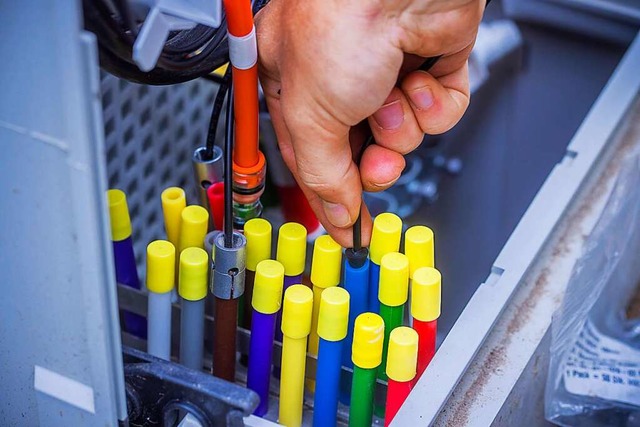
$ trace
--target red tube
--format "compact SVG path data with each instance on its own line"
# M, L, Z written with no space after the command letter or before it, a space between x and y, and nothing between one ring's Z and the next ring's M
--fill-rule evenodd
M421 321L414 318L413 321L413 328L418 334L418 349L417 370L417 374L414 380L415 384L429 364L435 354L436 348L437 324L437 320L427 321Z
M388 381L384 426L387 427L390 423L410 393L412 388L412 381L403 382L399 382L389 378Z
M278 192L284 216L287 222L296 222L302 224L307 229L308 235L317 231L320 224L309 204L304 194L298 185L294 182L291 186L278 186Z
M211 185L207 190L207 195L209 203L210 214L214 230L222 230L224 217L224 182L219 182Z

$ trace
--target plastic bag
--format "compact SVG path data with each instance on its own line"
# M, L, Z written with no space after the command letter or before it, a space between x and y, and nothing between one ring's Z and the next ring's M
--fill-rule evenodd
M634 156L623 168L605 208L593 231L586 241L583 255L574 267L561 308L555 313L552 324L552 341L550 349L550 364L545 394L545 418L558 425L601 426L610 425L640 426L640 318L629 319L628 313L639 307L629 307L630 302L638 306L640 299L635 297L640 289L640 158Z

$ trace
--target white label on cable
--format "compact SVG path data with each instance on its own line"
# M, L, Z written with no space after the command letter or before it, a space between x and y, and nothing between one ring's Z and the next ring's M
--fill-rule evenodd
M640 351L602 334L591 322L587 321L577 341L565 361L563 375L565 386L570 393L606 399L640 406Z
M239 37L228 34L229 51L229 55L231 63L235 68L244 70L252 68L257 62L258 55L257 54L257 47L255 27L253 27L251 32L243 37Z
M94 393L92 388L77 381L37 365L35 365L34 376L34 386L35 390L65 402L95 415L95 410Z

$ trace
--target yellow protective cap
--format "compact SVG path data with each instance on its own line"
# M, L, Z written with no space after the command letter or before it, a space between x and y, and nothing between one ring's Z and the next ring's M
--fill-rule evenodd
M380 302L388 306L396 307L402 305L407 301L408 295L409 261L406 255L396 252L392 252L383 256L381 261L378 298Z
M355 365L364 369L370 369L377 368L381 363L384 338L384 322L381 316L374 313L366 312L357 316L354 325L354 331L352 347L352 360Z
M208 227L209 215L206 209L198 205L192 205L184 208L181 213L181 224L179 240L179 252L189 247L193 247L204 248L204 241Z
M146 281L148 290L157 293L165 293L170 291L174 288L175 276L175 249L174 245L167 241L163 240L157 240L148 244L147 249Z
M411 315L418 320L425 322L436 320L440 316L441 310L441 274L437 269L429 267L421 267L414 274L412 284Z
M321 297L317 332L319 337L329 341L339 341L345 338L347 334L350 294L344 288L334 287L327 288L322 292Z
M297 284L291 286L285 291L284 298L282 319L281 328L283 335L295 339L306 338L310 334L313 303L313 291L305 285Z
M328 235L322 235L316 239L314 245L310 279L314 286L325 288L338 285L340 281L341 262L342 252L340 245L334 241L332 237Z
M186 300L195 301L205 298L207 294L208 280L209 258L207 252L200 248L191 247L184 249L180 255L179 278L179 284L178 291L180 296Z
M386 369L387 376L391 379L400 382L407 382L413 380L416 374L418 350L418 335L416 331L411 328L404 326L400 326L391 331L389 339L387 364Z
M271 258L271 250L272 228L271 224L267 220L260 218L253 218L245 223L244 228L244 234L247 241L246 250L246 268L252 271L256 271L257 266L260 262Z
M130 237L132 233L132 229L125 192L118 189L111 189L107 191L110 219L112 241L121 241Z
M285 275L290 276L294 276L302 274L304 270L306 257L306 244L307 232L305 227L297 223L290 222L282 225L279 230L276 259L285 267Z
M434 267L434 234L432 230L425 226L414 226L405 231L405 253L409 259L409 269L410 278L412 278L416 270L422 267Z
M284 274L284 267L278 261L272 260L263 260L257 264L252 299L252 307L257 311L264 314L274 314L280 309L281 305L283 288Z
M382 213L375 217L372 233L370 247L370 257L371 261L379 265L383 256L388 253L399 251L402 232L402 220L396 215L392 213Z
M179 187L170 187L161 192L161 199L165 228L168 240L177 247L179 243L180 230L181 226L181 215L182 211L186 206L186 198L184 190Z

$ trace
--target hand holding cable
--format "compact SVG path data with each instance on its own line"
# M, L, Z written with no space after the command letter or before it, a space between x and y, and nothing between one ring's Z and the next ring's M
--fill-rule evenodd
M342 246L352 246L352 226L358 216L362 190L379 191L388 188L397 180L404 166L403 155L416 148L425 133L436 134L448 130L460 119L469 102L467 62L484 8L484 1L440 1L372 2L360 0L330 1L273 0L256 16L260 51L261 80L284 159L298 181L323 225ZM359 169L352 158L359 147L350 145L350 135L359 132L355 126L365 120L369 121L376 143L365 149ZM429 73L420 71L404 73L418 67L425 57L442 57ZM368 243L372 220L364 208L362 224L363 245Z

